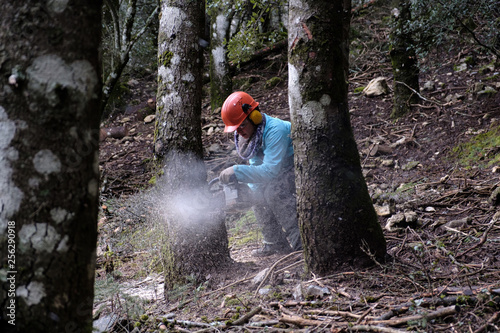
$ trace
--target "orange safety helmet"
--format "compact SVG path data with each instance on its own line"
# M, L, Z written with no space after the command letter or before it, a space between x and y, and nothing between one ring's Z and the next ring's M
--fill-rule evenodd
M262 122L262 116L259 111L253 111L258 107L259 103L254 100L250 95L244 92L238 91L228 96L223 104L221 112L221 116L225 126L224 132L232 132L236 130L247 117L256 125Z

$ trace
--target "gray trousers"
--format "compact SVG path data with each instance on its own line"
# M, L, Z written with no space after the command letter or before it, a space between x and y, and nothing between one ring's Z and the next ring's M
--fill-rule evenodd
M284 246L288 244L291 246L292 250L297 251L302 249L302 245L300 233L298 226L296 207L295 176L293 168L281 176L265 185L257 194L263 200L252 207L257 221L262 230L263 238L265 244L280 244Z

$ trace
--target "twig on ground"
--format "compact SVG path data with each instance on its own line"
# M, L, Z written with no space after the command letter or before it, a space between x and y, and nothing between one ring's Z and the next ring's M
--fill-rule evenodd
M299 253L302 253L302 251L295 251L297 252L293 252L283 257L277 261L271 266L261 282L257 288L254 294L255 295L259 294L258 293L258 292L267 279L269 275L273 272L274 268L281 262Z
M485 331L488 327L496 322L500 319L500 312L497 312L493 314L493 315L487 322L475 331L473 332L476 333L480 333Z
M358 320L367 318L371 320L374 320L378 318L372 316L368 316L368 312L365 316L365 314L360 314L362 315L352 313L347 311L326 310L318 310L314 309L312 310L305 310L304 313L307 314L321 315L336 316L348 317L353 318Z
M363 313L361 315L358 319L355 324L360 324L368 315L371 312L378 306L378 303L376 303L367 310Z
M473 246L461 253L456 255L456 258L458 258L462 256L479 247L486 242L488 234L491 230L498 220L499 219L493 218L490 222L488 227L482 236L479 242Z
M410 321L417 321L425 318L428 320L436 318L455 314L459 312L460 308L456 305L453 305L448 307L442 308L435 311L430 312L426 314L420 314L408 316L400 318L385 320L376 320L368 321L367 324L382 324L392 326L396 326L404 324Z
M450 105L450 103L446 103L444 104L439 102L435 100L430 100L424 97L418 92L405 83L400 81L395 81L395 83L403 85L414 93L422 99L422 100L442 106L441 107Z
M393 333L408 333L408 331L406 330L400 330L388 327L375 326L371 325L356 325L350 328L351 331L369 331L374 332Z
M293 324L301 327L308 326L318 326L323 325L326 323L325 322L317 320L304 319L304 318L296 316L292 316L284 314L283 314L279 321L284 323Z
M246 323L254 316L259 313L262 309L262 307L257 307L255 308L246 314L242 317L232 322L229 326L235 326L242 325Z
M285 271L298 265L304 263L304 259L302 259L298 261L289 265L278 270L276 270L276 273L279 273Z
M230 284L217 289L203 294L198 297L205 297L217 292L221 291L230 287L241 283L250 280L254 278L258 274L255 274L251 276L237 281ZM180 304L170 308L167 312L172 312L176 310L178 310L182 308L193 301L196 298L192 298L185 301Z

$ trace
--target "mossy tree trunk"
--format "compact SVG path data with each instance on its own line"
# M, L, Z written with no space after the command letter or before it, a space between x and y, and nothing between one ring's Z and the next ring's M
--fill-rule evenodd
M2 19L0 23L0 147L0 282L0 325L2 332L92 332L92 319L99 184L98 154L101 86L100 63L98 54L101 32L101 1L28 1L8 0L2 2Z
M165 171L160 182L165 197L164 214L167 240L164 255L166 291L177 284L182 283L190 276L199 277L230 262L226 231L223 216L212 211L210 204L204 209L197 209L202 203L207 186L207 175L203 160L203 150L201 136L201 114L203 58L199 38L203 33L205 18L205 2L200 1L164 0L161 4L158 55L158 81L155 142L155 155Z
M235 11L231 9L233 3L229 2L226 5L222 4L210 12L211 21L210 28L210 97L211 109L215 110L222 105L225 99L232 91L232 79L230 73L230 68L227 55L227 47L225 44L230 39L230 29L231 21Z
M394 26L391 35L390 55L392 64L394 80L393 89L394 90L392 118L398 118L410 112L411 108L411 104L415 104L419 102L419 97L415 92L419 92L419 72L417 56L413 47L414 43L411 33L408 27L410 20L411 22L410 0L399 0L398 8L393 13Z
M361 248L365 246L377 257L384 257L386 249L385 240L362 173L358 151L350 123L347 100L348 38L350 19L350 0L292 0L289 9L289 98L294 142L298 216L304 247L306 263L309 270L318 274L327 274L348 265L365 264L369 258Z

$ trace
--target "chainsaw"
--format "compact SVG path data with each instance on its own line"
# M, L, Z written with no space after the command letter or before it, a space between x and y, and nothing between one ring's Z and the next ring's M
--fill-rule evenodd
M222 194L224 198L219 199L225 203L223 209L228 212L235 212L247 210L249 208L253 205L252 194L249 192L251 191L247 185L236 182L231 182L226 184L220 183L218 176L209 182L209 191L215 196L219 196ZM215 188L214 188L216 184L219 185Z

